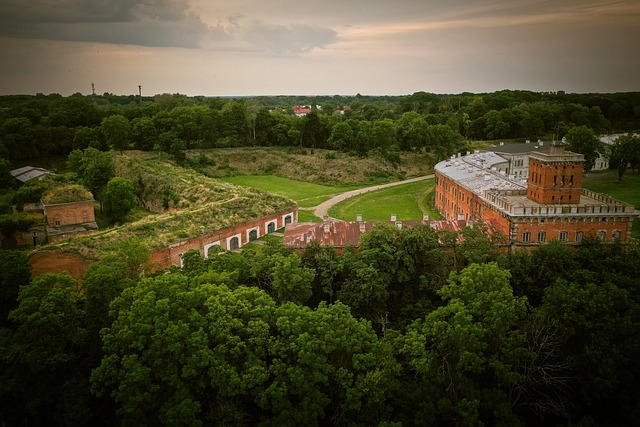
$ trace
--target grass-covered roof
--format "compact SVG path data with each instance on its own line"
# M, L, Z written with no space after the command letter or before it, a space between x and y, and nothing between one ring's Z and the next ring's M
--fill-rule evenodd
M45 205L77 202L86 201L93 201L93 194L85 188L76 184L56 184L42 195L42 201Z
M237 186L201 175L194 171L178 167L153 154L133 152L114 156L114 163L117 174L133 181L140 199L150 210L163 213L149 216L139 221L49 246L62 248L66 252L72 252L89 259L98 259L103 254L111 251L119 242L132 238L140 239L151 249L158 249L183 241L294 207L296 203L289 199L259 190ZM165 210L162 205L168 203L170 210Z

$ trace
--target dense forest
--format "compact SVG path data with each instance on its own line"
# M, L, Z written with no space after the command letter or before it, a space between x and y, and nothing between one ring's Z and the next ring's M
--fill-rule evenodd
M254 146L297 146L305 148L330 148L359 155L376 154L395 160L399 151L429 150L439 160L465 148L467 141L477 140L561 138L575 127L586 126L596 134L640 130L640 93L592 94L541 93L507 90L493 93L477 94L437 95L423 92L394 97L350 96L218 98L212 97L189 97L177 94L165 94L149 97L104 95L84 96L80 94L65 97L54 95L0 96L0 156L15 164L21 164L35 156L66 155L73 150L93 147L101 150L120 149L158 150L175 154L179 158L184 149ZM302 118L292 114L294 105L311 105L311 112Z
M358 251L337 252L311 244L302 254L293 253L276 240L203 260L195 250L186 254L184 268L148 273L147 248L135 240L123 242L117 256L106 257L91 265L80 286L69 274L44 274L31 280L25 253L0 250L1 327L0 332L0 421L4 425L388 425L633 425L640 415L640 395L637 387L640 326L640 248L604 244L588 239L575 249L554 242L530 252L500 253L481 229L464 229L465 243L427 227L403 228L380 226L365 235Z

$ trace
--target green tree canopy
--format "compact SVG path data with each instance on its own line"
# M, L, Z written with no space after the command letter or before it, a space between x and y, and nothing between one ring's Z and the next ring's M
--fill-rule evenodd
M108 182L104 192L103 203L106 213L115 219L121 221L128 214L135 205L135 192L133 184L129 179L121 177L114 177Z
M592 129L583 125L570 129L566 136L567 145L567 149L571 151L583 154L585 158L584 171L588 172L592 169L599 154L604 153L604 146L598 139Z

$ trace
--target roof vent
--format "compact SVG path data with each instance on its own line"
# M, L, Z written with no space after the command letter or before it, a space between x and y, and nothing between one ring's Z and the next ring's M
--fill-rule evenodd
M356 216L356 220L357 222L361 222L363 217L362 218L362 214L357 214Z
M364 221L363 223L362 221L359 225L359 229L360 233L365 233L366 229Z
M427 213L423 213L423 221L428 221L429 219L429 214Z
M331 224L328 222L327 221L324 225L324 231L325 233L329 233L330 231Z
M397 221L396 224L397 228L402 229L402 223L401 221Z
M395 214L391 214L391 221L394 222L397 220L397 215Z

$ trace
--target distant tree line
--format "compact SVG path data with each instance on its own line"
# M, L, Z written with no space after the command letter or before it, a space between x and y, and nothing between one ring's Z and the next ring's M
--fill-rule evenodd
M465 141L476 140L562 138L574 127L585 126L597 133L629 131L640 128L640 93L590 94L543 93L504 90L495 93L442 95L419 92L406 96L379 96L255 97L239 98L189 97L178 94L164 94L150 97L103 95L95 96L25 95L0 97L0 157L13 163L43 155L66 155L75 149L96 148L100 150L121 149L156 150L172 153L179 159L184 149L254 146L292 146L335 149L359 155L376 154L395 160L399 151L429 150L439 160L465 148ZM296 117L291 109L295 105L312 105L312 112L303 117Z
M80 285L68 274L44 274L31 280L26 253L0 250L0 422L5 425L292 425L407 426L446 425L633 425L640 415L639 367L640 347L640 249L586 239L577 249L554 242L531 251L501 254L483 228L463 229L464 244L451 232L438 232L426 226L411 228L380 226L363 236L361 248L340 253L312 243L300 256L271 239L265 245L247 246L242 253L223 252L204 260L196 250L184 254L184 266L149 274L148 250L136 240L123 242L109 255L91 265Z

